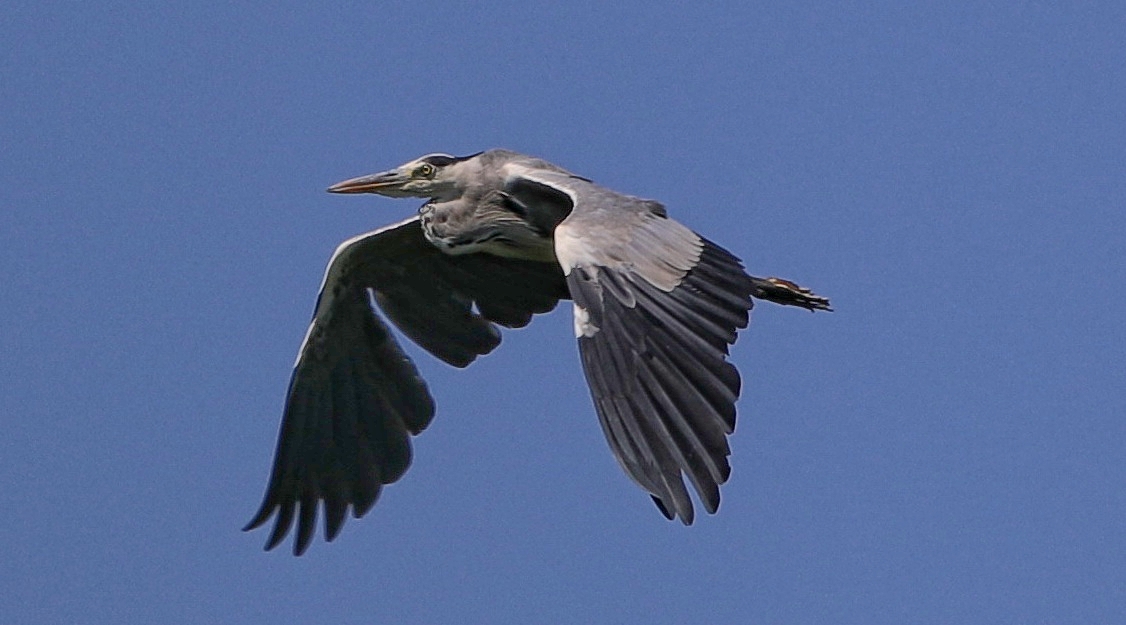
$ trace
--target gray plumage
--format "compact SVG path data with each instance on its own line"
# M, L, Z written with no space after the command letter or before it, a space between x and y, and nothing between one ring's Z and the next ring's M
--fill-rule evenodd
M324 510L326 541L335 539L348 512L361 518L376 501L383 485L399 480L411 462L410 438L429 425L435 408L426 385L374 308L426 351L455 367L465 367L500 344L498 327L524 327L534 314L550 311L560 299L573 299L575 331L584 369L597 414L613 454L629 476L650 494L665 517L691 524L695 513L683 478L687 476L709 514L719 508L719 488L730 476L728 436L734 431L741 377L726 357L739 329L746 327L753 297L814 310L830 310L828 301L786 280L748 276L735 256L668 217L662 204L611 191L543 160L504 150L492 150L464 157L433 153L383 173L351 179L330 187L331 192L429 198L414 218L344 241L329 262L311 324L301 346L289 388L273 468L264 501L246 529L257 528L278 514L266 549L279 545L297 520L296 554L304 553L312 538L319 506Z

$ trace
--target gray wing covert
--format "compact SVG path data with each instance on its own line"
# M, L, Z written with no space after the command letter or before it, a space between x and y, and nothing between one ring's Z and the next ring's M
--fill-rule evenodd
M735 429L735 403L740 391L740 374L726 358L737 329L745 327L751 299L737 260L707 241L699 262L671 293L661 290L636 273L595 265L575 267L567 277L580 322L575 325L582 362L606 437L622 467L648 492L668 519L679 516L686 525L693 521L693 509L681 475L689 477L707 511L714 514L720 502L719 486L730 477L728 435Z
M567 292L558 265L478 255L446 256L426 241L416 218L350 239L340 246L330 261L311 323L301 347L289 387L272 472L262 505L245 529L257 528L278 514L266 547L271 550L285 538L297 517L296 555L306 551L315 529L318 505L323 501L326 541L335 539L350 507L358 519L371 509L383 486L399 479L411 463L410 437L425 429L434 415L434 404L424 380L372 307L373 298L388 318L421 347L451 365L462 367L498 346L501 337L494 323L513 328L527 325L533 314L550 311Z
M740 391L740 375L727 357L738 330L747 326L753 283L735 256L667 217L661 204L619 194L583 180L551 172L525 172L525 177L565 194L574 203L572 213L555 228L556 251L575 306L575 329L585 373L600 422L613 453L629 476L651 494L664 516L692 523L695 513L682 477L687 475L708 512L715 512L720 502L719 486L730 477L728 435L733 432L736 417L735 404Z

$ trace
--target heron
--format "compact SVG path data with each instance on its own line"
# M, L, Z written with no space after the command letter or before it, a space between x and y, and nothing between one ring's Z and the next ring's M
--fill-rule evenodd
M500 327L521 328L565 299L572 301L574 332L594 408L611 451L626 474L649 495L665 518L693 524L694 510L685 477L705 510L715 514L730 471L728 436L734 432L741 377L727 356L739 330L747 326L754 298L815 311L831 311L829 301L786 279L751 277L732 253L670 218L662 203L616 192L544 160L501 148L465 156L431 153L387 171L346 180L328 187L330 193L426 198L415 217L345 240L331 257L290 380L272 469L262 505L244 530L256 529L277 515L265 549L280 545L296 522L295 556L306 552L316 529L318 508L323 508L325 541L336 539L350 510L357 520L371 510L385 485L398 481L412 462L411 438L430 425L436 407L427 385L383 318L424 350L453 367L465 367L500 344Z

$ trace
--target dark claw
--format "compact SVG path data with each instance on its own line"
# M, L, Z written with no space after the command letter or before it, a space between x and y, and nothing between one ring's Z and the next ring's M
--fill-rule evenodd
M791 281L773 277L765 279L752 277L756 288L752 293L753 297L773 302L777 304L801 307L811 311L819 310L833 312L829 300L815 294L810 290L802 287Z

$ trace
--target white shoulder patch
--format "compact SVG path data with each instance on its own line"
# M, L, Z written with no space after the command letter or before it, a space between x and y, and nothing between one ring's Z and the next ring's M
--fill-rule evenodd
M556 228L554 233L555 253L559 263L565 275L569 275L574 268L581 266L592 266L600 264L596 251L585 238L576 235L566 220Z
M588 338L593 336L600 330L590 320L588 311L577 304L573 304L573 311L574 329L576 338L586 337Z

